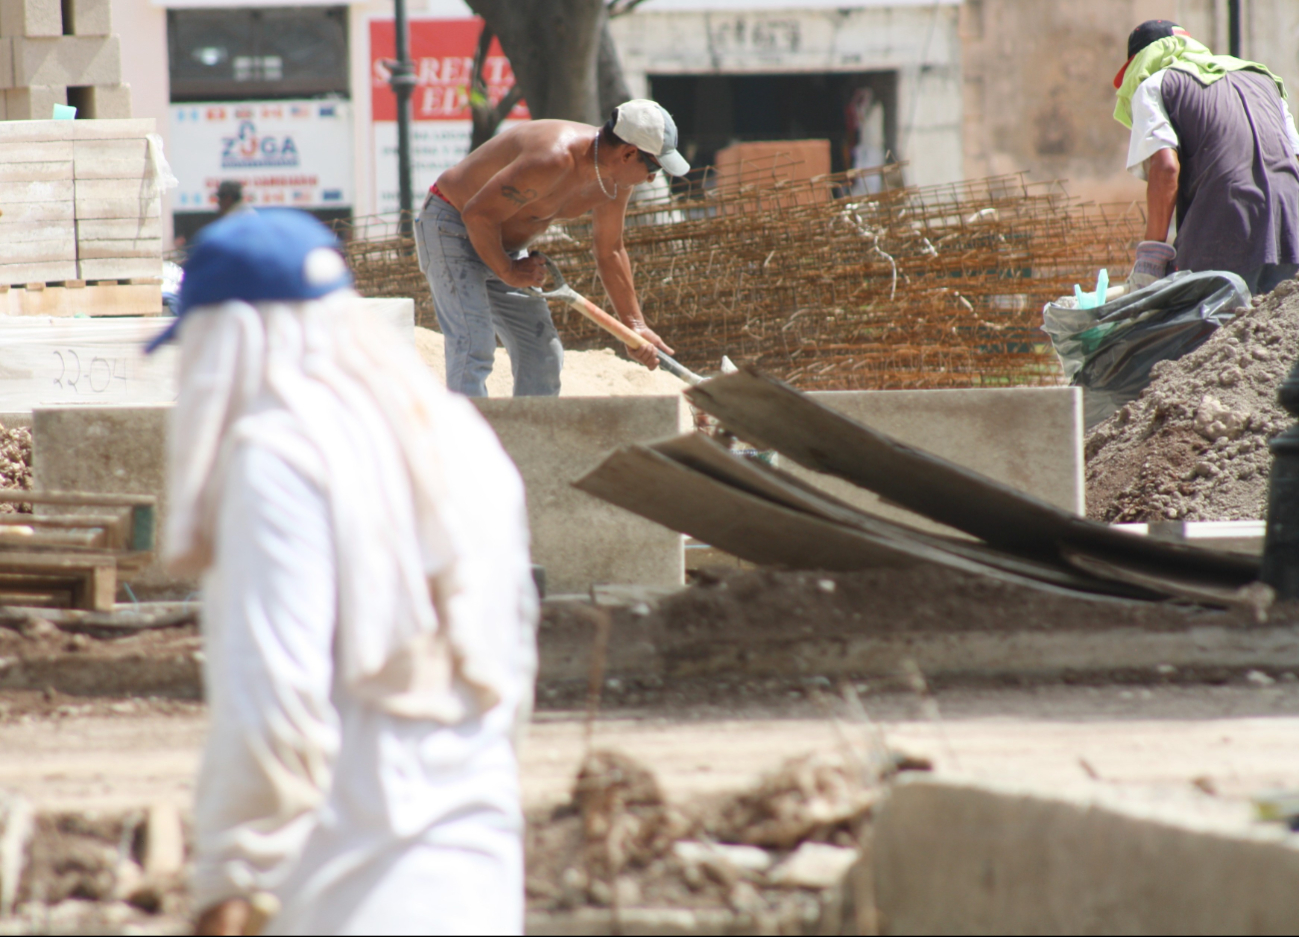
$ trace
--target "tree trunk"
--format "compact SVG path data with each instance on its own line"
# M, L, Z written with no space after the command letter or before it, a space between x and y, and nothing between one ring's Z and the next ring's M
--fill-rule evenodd
M493 105L489 97L489 89L484 73L485 64L494 34L490 26L485 23L480 34L472 69L469 99L472 122L470 151L474 150L493 137L501 123L522 97L521 87L516 83L497 104Z
M471 9L480 16L498 37L533 117L567 119L598 125L602 122L597 77L597 62L606 15L604 0L466 0Z
M601 28L597 62L598 72L598 98L602 122L608 119L614 107L631 99L632 96L625 80L616 48L606 19Z

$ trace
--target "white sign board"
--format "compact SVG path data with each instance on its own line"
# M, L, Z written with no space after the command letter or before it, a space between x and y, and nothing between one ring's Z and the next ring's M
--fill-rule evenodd
M0 413L20 413L47 406L127 405L169 403L176 401L176 344L164 345L151 355L143 354L144 345L168 327L172 320L168 317L117 318L19 317L0 316ZM395 330L401 342L414 347L414 303L410 298L360 299L366 311Z
M256 206L281 206L308 209L350 207L353 203L353 122L349 101L289 100L285 101L179 104L170 106L169 161L181 184L171 197L175 211L215 211L217 188L222 181L233 180L243 183L245 200Z

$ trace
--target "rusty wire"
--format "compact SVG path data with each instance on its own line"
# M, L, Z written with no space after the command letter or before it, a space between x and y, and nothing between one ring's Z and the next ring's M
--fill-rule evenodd
M1061 183L1030 183L1017 174L928 187L891 187L897 167L837 174L798 181L779 159L745 166L738 179L699 173L669 193L631 203L624 235L645 317L688 366L700 372L716 371L724 354L806 389L933 388L1057 383L1059 368L1039 327L1043 303L1081 284L1088 289L1103 266L1120 276L1145 223L1137 206L1090 206L1068 196ZM436 327L426 283L418 270L413 245L399 236L396 216L360 219L343 233L358 286L365 295L415 297L419 324ZM609 307L594 266L589 218L554 225L537 245L556 260L574 289ZM609 347L611 338L572 310L556 305L553 311L566 348Z

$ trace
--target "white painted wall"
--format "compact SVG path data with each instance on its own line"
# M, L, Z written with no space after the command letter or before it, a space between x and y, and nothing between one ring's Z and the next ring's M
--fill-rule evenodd
M733 9L730 0L711 0L713 9L667 9L672 7L704 5L704 0L649 0L633 12L613 20L611 26L632 94L646 95L649 74L717 74L880 71L895 70L898 74L898 157L908 161L907 181L921 185L959 181L962 177L962 90L960 60L959 6L953 2L839 5L832 9L795 5L784 0L784 9Z
M158 133L163 137L165 153L169 134L169 88L166 19L166 10L145 0L111 0L112 16L112 29L120 38L122 49L122 81L131 87L132 117L155 117ZM164 249L170 249L172 241L172 211L169 197L164 195L162 204L163 238Z

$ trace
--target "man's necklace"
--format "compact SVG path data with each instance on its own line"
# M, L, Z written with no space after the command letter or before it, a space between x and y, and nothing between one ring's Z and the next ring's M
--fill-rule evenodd
M611 194L606 187L601 177L598 162L598 148L599 134L596 135L594 147L594 155L595 171L597 182L602 192L610 200L616 198L619 186L616 182L613 194Z

